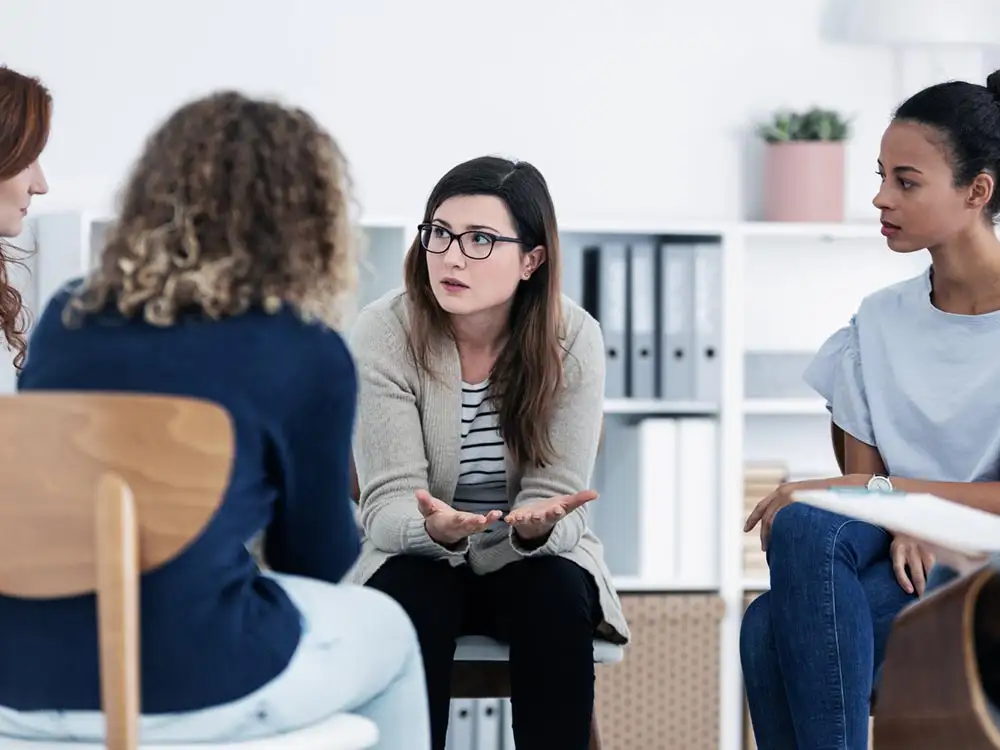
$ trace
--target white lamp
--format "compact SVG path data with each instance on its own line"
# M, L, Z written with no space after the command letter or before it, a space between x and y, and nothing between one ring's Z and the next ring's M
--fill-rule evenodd
M844 15L842 19L843 38L850 43L883 45L893 50L895 94L898 98L904 98L931 84L953 79L960 79L983 84L987 73L984 69L984 48L1000 44L1000 0L842 0Z
M847 18L847 36L854 42L901 46L979 46L1000 45L1000 0L856 0L849 6Z

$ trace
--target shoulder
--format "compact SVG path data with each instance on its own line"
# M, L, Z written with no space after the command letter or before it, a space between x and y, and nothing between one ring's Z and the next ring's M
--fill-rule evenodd
M909 319L929 292L929 267L918 275L882 288L866 296L859 305L855 318L855 324L860 325L867 321L875 322L889 320L902 316Z
M575 383L588 374L602 379L605 366L604 340L600 325L596 319L575 301L563 294L562 299L563 327L561 344L564 350L564 371L568 384Z
M395 357L406 348L409 328L408 303L405 290L399 288L391 291L366 306L358 313L351 329L350 346L355 355L361 358Z
M563 345L567 352L574 355L589 357L596 351L603 352L603 337L600 325L596 319L581 306L566 295L562 295L561 299L563 320L563 329L562 333Z
M38 348L38 341L43 342L49 337L67 329L63 323L63 313L73 295L79 290L83 283L83 278L74 278L66 283L56 291L46 304L36 323L32 326L31 337L31 343L34 348Z

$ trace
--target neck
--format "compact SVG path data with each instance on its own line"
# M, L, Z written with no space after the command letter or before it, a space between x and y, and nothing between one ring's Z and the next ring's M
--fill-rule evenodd
M460 351L474 354L495 353L501 349L508 335L509 329L509 305L466 315L453 315L450 320L456 343Z
M929 249L933 270L933 285L932 294L935 305L945 311L966 314L979 314L1000 309L1000 242L991 226L984 224L959 235L947 243Z

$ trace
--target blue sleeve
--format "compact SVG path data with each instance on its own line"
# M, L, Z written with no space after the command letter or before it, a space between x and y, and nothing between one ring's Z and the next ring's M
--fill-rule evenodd
M872 446L876 446L869 410L860 352L857 319L855 315L848 326L837 330L823 345L804 373L805 381L825 399L835 424L858 440Z
M274 395L276 402L288 399L291 405L285 412L274 436L280 494L276 501L273 518L265 533L264 554L268 566L278 572L314 578L330 582L339 582L356 560L360 551L360 539L352 501L349 494L349 462L356 407L357 385L356 369L346 345L337 333L316 327L317 337L311 343L308 366L295 365L301 376L294 392Z

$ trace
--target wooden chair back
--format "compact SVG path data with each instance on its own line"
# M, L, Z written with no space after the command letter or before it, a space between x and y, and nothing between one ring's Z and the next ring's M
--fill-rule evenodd
M98 605L101 693L107 728L106 745L111 750L136 750L138 739L140 681L139 666L139 575L171 561L205 528L219 506L229 480L234 440L230 418L222 408L204 401L174 397L119 394L33 392L0 398L0 594L24 598L58 598L96 592Z
M938 750L942 748L961 748L965 750L1000 750L1000 729L989 708L988 692L995 697L1000 693L1000 573L989 565L953 581L907 607L896 619L890 634L874 709L874 747L878 750Z

